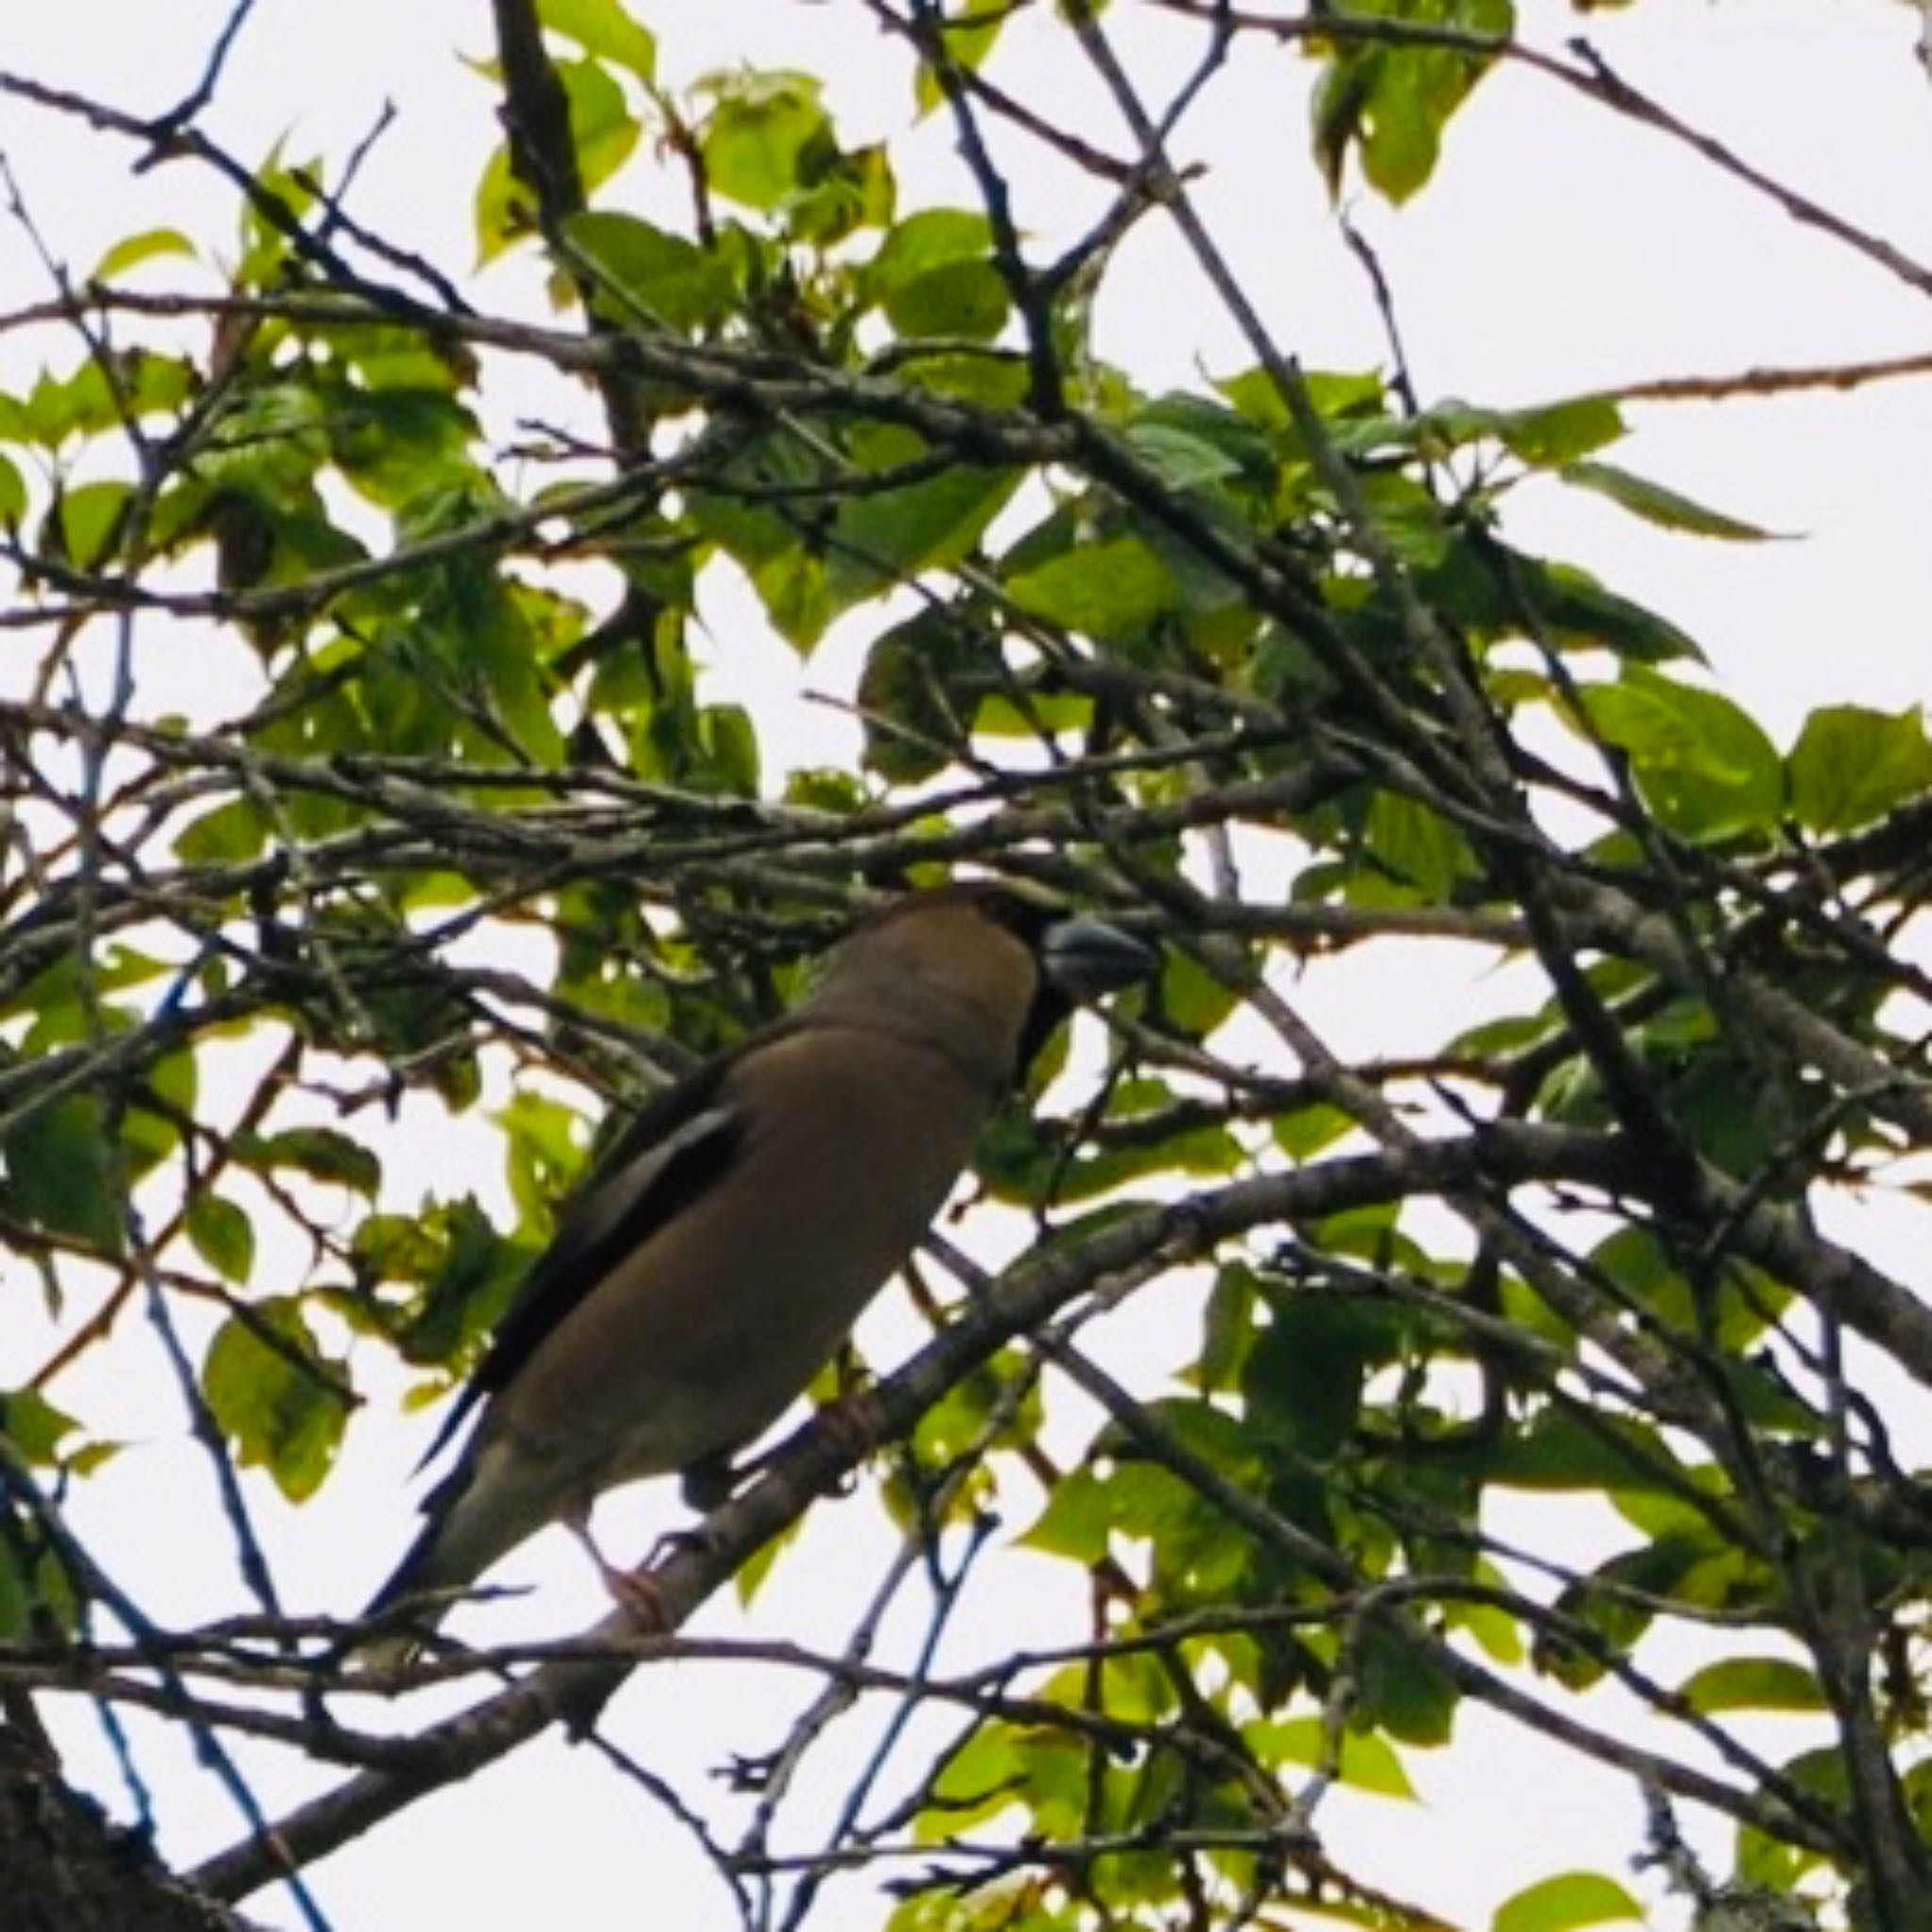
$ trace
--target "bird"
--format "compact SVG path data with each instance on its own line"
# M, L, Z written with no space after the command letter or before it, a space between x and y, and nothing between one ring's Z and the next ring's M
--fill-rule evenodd
M621 1598L626 1580L603 1558L588 1530L592 1503L610 1487L679 1472L695 1501L728 1494L732 1458L776 1420L840 1348L863 1307L908 1257L970 1161L982 1129L1072 1007L1145 979L1158 960L1154 948L1027 884L975 876L906 893L860 920L830 953L812 990L785 1016L678 1081L641 1111L562 1214L424 1461L431 1460L475 1417L452 1470L425 1499L423 1530L362 1614L379 1627L348 1653L359 1668L407 1664L457 1595L549 1523L570 1526Z

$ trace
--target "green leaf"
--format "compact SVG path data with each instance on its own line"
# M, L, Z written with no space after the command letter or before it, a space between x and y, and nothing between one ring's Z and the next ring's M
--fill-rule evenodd
M1822 1711L1829 1707L1815 1673L1789 1659L1758 1657L1725 1658L1699 1670L1677 1691L1692 1710L1708 1716L1734 1710Z
M1383 1737L1348 1731L1341 1739L1339 1775L1341 1784L1376 1795L1414 1802L1421 1802L1394 1746ZM1265 1721L1247 1726L1241 1735L1262 1763L1271 1765L1281 1761L1313 1768L1326 1762L1330 1751L1324 1721L1314 1716L1278 1721Z
M1477 875L1478 869L1461 833L1449 821L1426 806L1391 791L1377 791L1373 801L1366 828L1368 847L1391 878L1414 889L1427 903L1447 902L1458 881Z
M1387 1311L1360 1303L1317 1295L1289 1295L1275 1305L1270 1324L1258 1334L1246 1365L1243 1387L1255 1427L1317 1457L1344 1450L1354 1429L1368 1372L1388 1352L1394 1326Z
M945 465L939 474L899 487L858 493L840 508L826 564L825 591L834 616L884 590L901 585L920 571L947 569L972 553L990 522L1010 499L1024 478L1021 471L984 468L964 461ZM884 430L855 439L855 453L865 471L875 472L920 461L928 452L921 440L903 431Z
M617 0L539 0L538 16L543 26L573 41L590 54L624 66L647 84L655 80L656 38L625 11Z
M566 91L572 135L584 191L591 193L620 167L636 146L641 130L625 99L623 89L596 60L558 63L556 70ZM514 177L507 142L496 149L486 165L477 187L475 209L478 266L486 265L536 227L536 209L527 188Z
M404 1359L425 1367L459 1364L469 1359L505 1309L532 1256L529 1251L503 1239L471 1196L427 1205L409 1216L369 1216L358 1230L355 1244L356 1260L377 1279L414 1285L420 1291L395 1320L387 1324Z
M1325 51L1325 70L1313 97L1314 148L1332 196L1341 195L1346 159L1353 151L1370 183L1393 203L1405 201L1425 184L1434 171L1445 125L1491 64L1489 57L1452 49L1344 42ZM1361 6L1360 13L1503 36L1513 26L1514 11L1506 0L1384 0L1384 4Z
M277 142L255 177L259 193L242 196L239 238L243 254L232 275L237 290L260 289L283 276L291 256L291 244L283 225L289 216L301 217L312 210L325 175L321 159L313 155L290 164L282 142Z
M66 378L48 372L41 375L20 407L17 421L10 428L17 441L31 441L52 451L72 436L102 430L116 420L116 400L100 364L90 359Z
M175 855L186 864L197 866L242 862L257 857L266 845L269 830L266 815L254 799L238 799L210 809L191 822L175 840Z
M596 62L559 62L557 70L569 98L571 127L585 193L593 193L630 157L641 133L621 90Z
M566 236L635 308L676 331L690 333L714 326L729 313L734 293L729 272L722 261L692 242L629 214L591 212L576 215L565 225Z
M61 1411L35 1389L24 1388L11 1391L0 1391L0 1436L4 1436L18 1456L33 1466L51 1468L58 1466L58 1444L78 1426L74 1418Z
M1283 1152L1295 1160L1307 1160L1318 1155L1353 1131L1357 1124L1348 1113L1327 1103L1317 1103L1275 1117L1271 1126L1274 1139Z
M990 55L1007 20L1005 9L985 10L969 5L953 18L934 17L925 26L926 32L936 28L949 64L975 72ZM929 60L921 59L915 78L915 99L919 115L928 114L946 98L937 69Z
M761 211L774 210L808 184L808 173L838 153L830 123L820 103L821 84L811 76L798 73L770 72L751 75L734 74L725 81L712 83L722 95L699 132L699 146L708 185L713 192Z
M236 1141L235 1153L246 1164L254 1168L292 1169L319 1181L339 1185L372 1198L381 1184L381 1166L374 1153L340 1131L322 1127L295 1127L269 1136Z
M1010 351L937 349L925 354L908 349L895 366L897 377L911 388L981 405L989 409L1009 409L1019 405L1027 393L1028 378L1024 359Z
M1438 459L1457 449L1475 444L1498 443L1524 462L1541 468L1557 467L1624 436L1626 425L1615 404L1603 396L1584 395L1516 409L1500 409L1450 398L1415 412L1392 413L1358 403L1331 429L1337 446L1357 458L1398 450L1414 450Z
M921 1814L914 1828L923 1842L949 1842L958 1835L1024 1800L1027 1767L1037 1761L1036 1754L1012 1726L996 1721L973 1725L961 1742L948 1753L931 1788L936 1806Z
M39 1524L31 1522L23 1505L0 1499L0 1641L42 1643L73 1635L79 1626L79 1608L68 1567L51 1547Z
M1257 1330L1257 1314L1260 1300L1253 1270L1241 1263L1230 1263L1218 1271L1204 1310L1203 1342L1190 1374L1195 1387L1211 1393L1237 1386Z
M978 1453L989 1437L1009 1447L1036 1436L1043 1410L1039 1382L1025 1374L1019 1355L1010 1354L968 1374L921 1415L913 1440L918 1460L926 1469L954 1467L958 1459Z
M1598 493L1645 521L1666 528L1724 541L1769 541L1770 532L1701 505L1683 495L1616 466L1594 461L1566 463L1559 473L1565 481Z
M131 486L114 479L86 483L61 493L56 502L52 527L47 534L59 557L83 571L102 567L120 538L124 517L134 494Z
M1600 1874L1572 1873L1543 1880L1513 1895L1497 1909L1492 1923L1493 1932L1571 1932L1575 1928L1617 1921L1642 1921L1642 1907L1621 1885Z
M1528 605L1541 633L1557 649L1606 649L1627 660L1652 664L1680 658L1702 662L1702 654L1689 635L1661 616L1604 587L1590 575L1571 565L1551 562L1497 546L1497 555L1507 563L1512 596L1501 598L1495 570L1458 543L1431 587L1448 610L1507 635L1522 628L1514 605L1518 597Z
M1618 440L1625 433L1625 423L1615 404L1601 396L1581 396L1528 408L1497 413L1493 423L1494 433L1508 450L1524 461L1541 467L1564 464L1566 476L1572 470L1600 467L1574 461L1585 453Z
M1674 1496L1683 1487L1675 1460L1656 1432L1625 1418L1601 1415L1586 1425L1571 1409L1550 1406L1538 1412L1527 1425L1499 1443L1488 1464L1489 1478L1497 1485L1532 1491L1657 1491Z
M939 337L991 341L1004 326L1011 305L1006 283L991 261L991 226L982 214L944 208L919 211L892 228L864 275L862 285L870 299L881 306L896 332L906 338Z
M1159 423L1141 423L1129 427L1126 439L1137 456L1172 490L1185 491L1225 481L1241 475L1242 464L1215 444L1172 425Z
M244 1284L252 1273L255 1257L255 1236L252 1223L243 1209L221 1196L204 1192L193 1195L187 1204L184 1220L187 1235L200 1257L226 1279Z
M1397 1624L1376 1618L1363 1625L1357 1659L1361 1689L1356 1714L1360 1723L1387 1729L1405 1741L1433 1747L1448 1741L1460 1698L1456 1686L1427 1648L1419 1640Z
M1279 464L1270 437L1244 415L1201 396L1173 393L1162 395L1136 414L1125 428L1128 442L1172 489L1184 490L1238 479L1260 492L1274 490Z
M1682 1527L1666 1529L1598 1564L1591 1575L1563 1590L1556 1605L1561 1618L1595 1634L1596 1642L1570 1642L1557 1628L1540 1633L1535 1655L1536 1666L1574 1691L1589 1689L1605 1678L1610 1657L1632 1653L1663 1603L1673 1602L1706 1609L1733 1609L1762 1602L1775 1590L1769 1574L1740 1551L1722 1545L1707 1522L1679 1502L1662 1506L1675 1510Z
M1877 820L1907 800L1932 789L1932 743L1928 743L1923 714L1917 708L1893 715L1850 705L1820 708L1809 716L1787 763L1791 808L1800 824L1826 834L1843 833Z
M1128 641L1176 605L1175 584L1149 547L1132 539L1120 539L1074 550L1008 580L1007 591L1021 608L1063 629L1105 641Z
M1212 1602L1237 1587L1249 1563L1245 1539L1230 1534L1226 1521L1188 1484L1163 1466L1108 1456L1103 1449L1092 1452L1083 1468L1055 1486L1041 1515L1023 1539L1026 1544L1091 1568L1117 1539L1146 1545L1152 1556L1151 1590L1168 1605ZM1258 1464L1233 1420L1203 1403L1174 1399L1156 1404L1152 1414L1191 1452L1240 1486L1250 1487L1259 1479Z
M1222 978L1208 972L1186 951L1173 947L1162 952L1158 1008L1174 1025L1189 1036L1204 1038L1222 1024L1240 1004L1239 994Z
M5 1141L6 1195L11 1210L39 1226L76 1238L113 1254L120 1252L125 1239L124 1215L116 1193L104 1105L92 1094L75 1092L52 1104L10 1133Z
M1786 1837L1770 1835L1749 1824L1739 1832L1738 1877L1746 1884L1787 1895L1795 1890L1801 1876L1824 1863L1821 1853L1795 1845ZM1852 1803L1846 1754L1837 1741L1799 1753L1777 1767L1781 1776L1803 1792L1821 1801L1825 1807L1843 1813Z
M999 684L1004 675L993 640L983 628L943 608L928 607L882 634L871 648L859 684L858 704L864 725L864 763L892 783L915 784L937 774L968 750L968 733L980 698Z
M934 208L916 212L892 227L863 272L862 285L869 299L889 305L894 294L934 269L962 261L982 261L990 258L993 233L990 220L979 211L955 208Z
M756 797L759 783L759 743L756 728L745 708L735 705L716 705L704 708L698 718L698 738L708 770L704 775L720 791L741 797Z
M874 144L845 152L827 150L808 171L809 186L787 205L785 211L788 239L825 252L861 228L881 228L891 222L896 205L897 186L885 145Z
M152 229L129 236L115 243L101 258L89 279L94 282L112 281L142 262L159 258L197 258L198 252L193 242L179 230L165 227Z
M824 559L794 543L758 565L751 577L775 629L803 656L817 644L834 614L827 588L827 568Z
M1466 1630L1494 1661L1513 1669L1523 1664L1528 1652L1521 1624L1497 1603L1447 1601L1443 1607L1443 1618L1448 1628ZM1474 1572L1477 1581L1506 1591L1509 1580L1486 1559L1479 1559Z
M1011 308L1007 284L990 262L955 262L936 269L900 289L888 305L889 317L901 334L909 338L941 337L990 342L1001 334Z
M300 1502L313 1492L331 1468L346 1419L347 1406L337 1386L325 1375L319 1349L296 1301L277 1296L255 1305L248 1322L232 1317L215 1336L203 1369L203 1387L212 1416L235 1446L242 1465L265 1467L288 1499Z
M24 520L28 507L28 498L25 477L17 464L4 455L0 455L0 525L12 531Z
M120 1122L126 1182L140 1180L175 1152L181 1139L181 1122L194 1118L199 1075L192 1049L176 1048L158 1056L147 1067L142 1081L130 1091Z
M1582 695L1592 724L1607 741L1627 753L1638 788L1664 825L1689 840L1715 840L1774 829L1784 810L1784 768L1768 736L1743 710L1724 697L1674 682L1641 665L1631 665L1619 684L1589 687Z
M522 1223L547 1228L551 1203L583 1177L586 1158L582 1142L583 1122L580 1116L558 1100L531 1091L515 1094L493 1117L506 1138L506 1179Z

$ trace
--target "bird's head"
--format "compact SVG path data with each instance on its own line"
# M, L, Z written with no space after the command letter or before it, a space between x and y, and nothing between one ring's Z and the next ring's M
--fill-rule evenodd
M990 1017L1009 1054L1006 1071L1022 1073L1073 1004L1122 990L1152 974L1158 961L1154 948L1101 920L1074 912L1064 902L1033 886L976 877L908 894L863 919L834 954L812 1005L819 1008L918 999L931 1010L951 1006Z

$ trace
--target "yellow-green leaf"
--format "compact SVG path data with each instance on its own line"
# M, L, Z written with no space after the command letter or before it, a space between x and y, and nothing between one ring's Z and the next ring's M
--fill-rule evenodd
M1104 641L1130 638L1176 605L1176 591L1170 574L1147 546L1131 539L1121 539L1071 551L1010 579L1006 590L1022 609L1067 630Z
M589 53L626 68L648 84L655 77L656 38L626 12L617 0L539 0L538 14L543 26L575 42Z
M1574 1932L1574 1928L1619 1921L1642 1921L1641 1906L1620 1885L1600 1874L1572 1873L1543 1880L1513 1895L1499 1907L1492 1922L1494 1932Z
M264 1467L291 1501L301 1501L313 1492L332 1466L346 1417L346 1405L339 1391L340 1364L325 1369L317 1344L295 1300L279 1296L256 1304L247 1322L232 1317L216 1335L202 1371L204 1393L217 1424L234 1443L242 1465Z
M1567 464L1559 473L1566 482L1592 491L1641 519L1666 528L1724 541L1765 541L1773 534L1758 526L1726 515L1667 488L1614 465L1596 461L1579 461Z
M1707 1715L1738 1710L1819 1711L1829 1707L1815 1673L1789 1659L1758 1657L1725 1658L1698 1671L1683 1684L1678 1694L1695 1710Z
M1826 707L1810 714L1787 763L1792 811L1802 824L1817 832L1840 833L1874 822L1900 804L1932 788L1932 743L1928 743L1923 714L1916 707L1892 716L1859 706Z
M108 250L94 268L91 279L96 282L108 282L147 259L171 257L197 258L194 243L181 231L171 228L156 228L125 238Z

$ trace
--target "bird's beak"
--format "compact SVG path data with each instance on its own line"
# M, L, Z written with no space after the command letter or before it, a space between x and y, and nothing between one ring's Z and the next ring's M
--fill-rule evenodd
M1152 975L1159 961L1154 948L1108 924L1088 916L1061 919L1047 929L1041 943L1041 969L1048 982L1071 997L1084 999L1122 990Z

